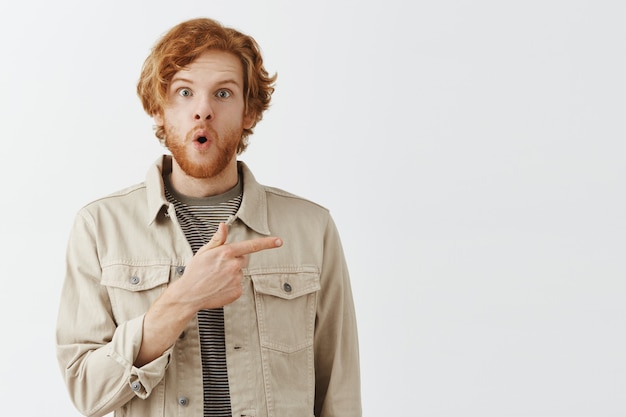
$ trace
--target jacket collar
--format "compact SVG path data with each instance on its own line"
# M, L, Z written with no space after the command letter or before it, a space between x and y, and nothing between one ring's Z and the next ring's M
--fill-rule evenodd
M246 225L260 234L265 235L270 235L268 220L267 197L265 187L257 182L254 176L246 164L242 161L238 161L238 169L242 176L243 184L243 195L242 202L236 217L240 218Z
M250 228L263 235L270 235L267 214L267 199L264 187L258 183L250 170L244 162L238 160L237 165L243 180L243 196L240 208L236 216ZM146 183L148 211L148 223L151 224L156 220L158 216L167 212L170 205L165 197L163 178L163 174L168 174L172 168L172 161L170 155L163 155L157 159L147 172L145 183Z
M163 155L156 160L150 167L146 175L145 181L147 198L148 214L148 224L150 225L157 220L157 216L167 214L167 208L170 206L165 197L163 178L163 173L171 172L171 156Z

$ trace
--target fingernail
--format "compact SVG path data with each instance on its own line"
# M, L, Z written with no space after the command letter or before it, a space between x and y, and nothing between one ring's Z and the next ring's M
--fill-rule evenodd
M281 239L276 239L275 242L276 246L282 246L283 243Z

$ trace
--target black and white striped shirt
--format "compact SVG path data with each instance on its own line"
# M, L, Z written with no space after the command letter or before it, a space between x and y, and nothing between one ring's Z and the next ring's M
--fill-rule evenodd
M227 369L224 332L224 321L223 308L198 311L198 322L201 347L204 395L204 417L231 417L230 395ZM164 178L166 199L174 205L177 219L194 254L200 247L209 242L221 222L226 222L228 218L236 213L241 203L243 187L240 180L237 186L223 194L206 198L192 198L180 195L173 189L168 178Z

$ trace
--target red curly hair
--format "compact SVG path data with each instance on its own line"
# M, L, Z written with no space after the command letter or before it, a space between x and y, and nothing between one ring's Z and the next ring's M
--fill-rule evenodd
M213 49L222 50L236 55L243 65L245 115L254 115L254 123L250 128L244 129L237 153L243 152L248 144L247 139L253 132L252 128L262 119L262 114L269 107L277 74L270 76L264 67L259 46L253 38L234 29L226 27L214 20L206 18L199 18L183 22L170 29L155 45L143 65L140 78L137 85L137 93L146 112L151 116L162 114L166 103L166 95L169 84L174 74L188 65L204 52ZM164 126L156 126L155 135L163 142L165 138Z

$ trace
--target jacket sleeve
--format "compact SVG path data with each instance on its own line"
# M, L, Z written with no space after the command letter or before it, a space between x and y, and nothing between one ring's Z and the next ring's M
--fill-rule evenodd
M359 351L356 318L348 270L338 232L332 218L329 217L325 235L323 252L324 256L321 274L321 287L318 305L314 344L315 348L315 366L316 378L315 415L319 417L360 417L362 413L361 406Z
M65 280L63 285L57 322L56 337L57 358L72 401L81 413L88 416L102 416L122 406L136 396L146 398L163 377L169 361L171 349L152 362L140 368L133 367L133 363L142 341L143 315L122 323L115 323L107 290L100 282L102 270L98 254L98 239L94 221L84 209L77 216L68 242Z

